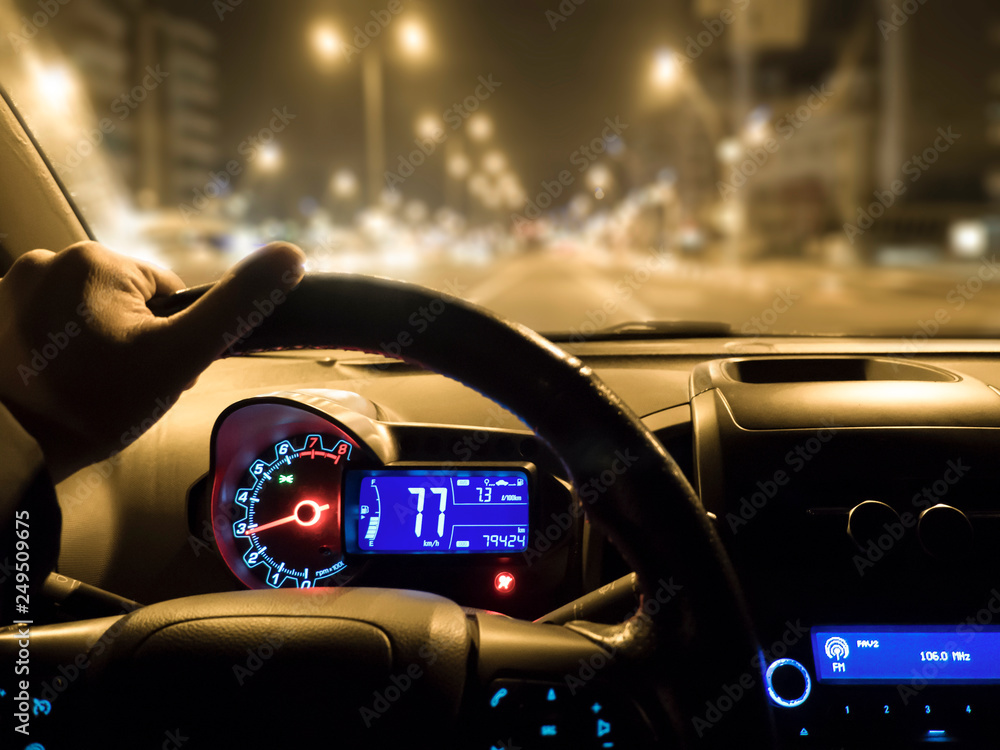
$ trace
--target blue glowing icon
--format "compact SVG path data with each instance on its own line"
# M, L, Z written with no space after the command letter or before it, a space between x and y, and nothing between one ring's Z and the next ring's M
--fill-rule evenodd
M46 700L42 700L35 698L33 702L32 714L36 716L43 715L48 715L50 712L52 707L50 701Z
M591 707L592 712L595 714L599 713L602 709L603 708L600 703L595 702Z
M548 725L542 725L540 730L541 736L557 736L557 726L550 724Z
M611 725L609 722L599 719L598 718L597 727L597 738L603 737L611 732Z
M508 694L508 690L505 688L500 688L493 696L490 701L491 707L497 707L500 701Z
M26 746L24 750L45 750L45 748L42 744L38 743L31 743Z
M554 689L555 688L550 688L547 695L547 701L555 701L556 699L556 693Z
M825 644L824 649L828 658L840 661L846 658L849 654L850 650L846 640L838 636L828 638Z

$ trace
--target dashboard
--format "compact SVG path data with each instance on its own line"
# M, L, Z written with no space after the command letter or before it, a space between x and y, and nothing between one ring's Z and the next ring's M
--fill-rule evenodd
M697 488L740 575L762 643L760 658L693 718L707 727L723 719L742 689L763 679L784 747L905 747L945 741L964 747L988 747L997 730L1000 699L1000 477L1000 354L982 342L936 342L915 358L889 341L775 339L749 345L717 341L586 343L571 348L642 417ZM256 588L385 586L440 593L467 607L534 620L629 573L615 549L589 528L561 462L514 414L451 380L402 363L350 352L285 352L217 363L154 430L130 446L97 489L89 509L108 521L95 533L74 501L74 478L60 487L65 514L61 571L145 603L195 593ZM635 608L633 603L607 616L609 622Z
M579 556L579 528L568 512L572 500L567 481L557 479L558 466L529 431L480 428L472 432L440 425L402 424L379 419L376 406L354 394L316 390L273 394L239 401L223 411L212 430L208 504L199 496L192 510L209 518L215 547L233 576L248 588L302 588L349 585L407 585L456 596L471 595L478 607L521 610L532 597L510 600L519 587L542 597L566 596L583 584L578 575L560 578L569 559ZM545 518L561 516L572 519L552 540L544 536ZM546 552L543 565L532 564Z

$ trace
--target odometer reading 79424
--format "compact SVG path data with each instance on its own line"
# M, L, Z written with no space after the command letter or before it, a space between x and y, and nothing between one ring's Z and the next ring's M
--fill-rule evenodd
M358 520L350 551L365 553L494 552L520 552L527 547L529 514L528 476L524 470L484 470L385 469L357 472L351 477L345 502L349 516Z

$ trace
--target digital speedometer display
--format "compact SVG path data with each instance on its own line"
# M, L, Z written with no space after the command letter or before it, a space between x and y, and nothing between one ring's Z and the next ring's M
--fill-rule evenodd
M351 472L347 486L345 514L349 520L346 528L348 551L362 553L479 553L520 552L527 548L529 517L529 485L527 472L520 470L463 470L385 469Z

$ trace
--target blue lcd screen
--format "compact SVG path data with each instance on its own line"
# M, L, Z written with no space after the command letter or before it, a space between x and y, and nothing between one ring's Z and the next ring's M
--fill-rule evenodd
M811 634L816 672L820 683L839 684L898 684L917 680L935 684L967 684L1000 683L1000 626L846 626L813 626Z
M519 470L457 470L386 469L357 472L352 478L349 503L357 518L355 548L360 553L428 553L443 552L472 553L520 552L527 548L529 513L529 488L527 472Z

